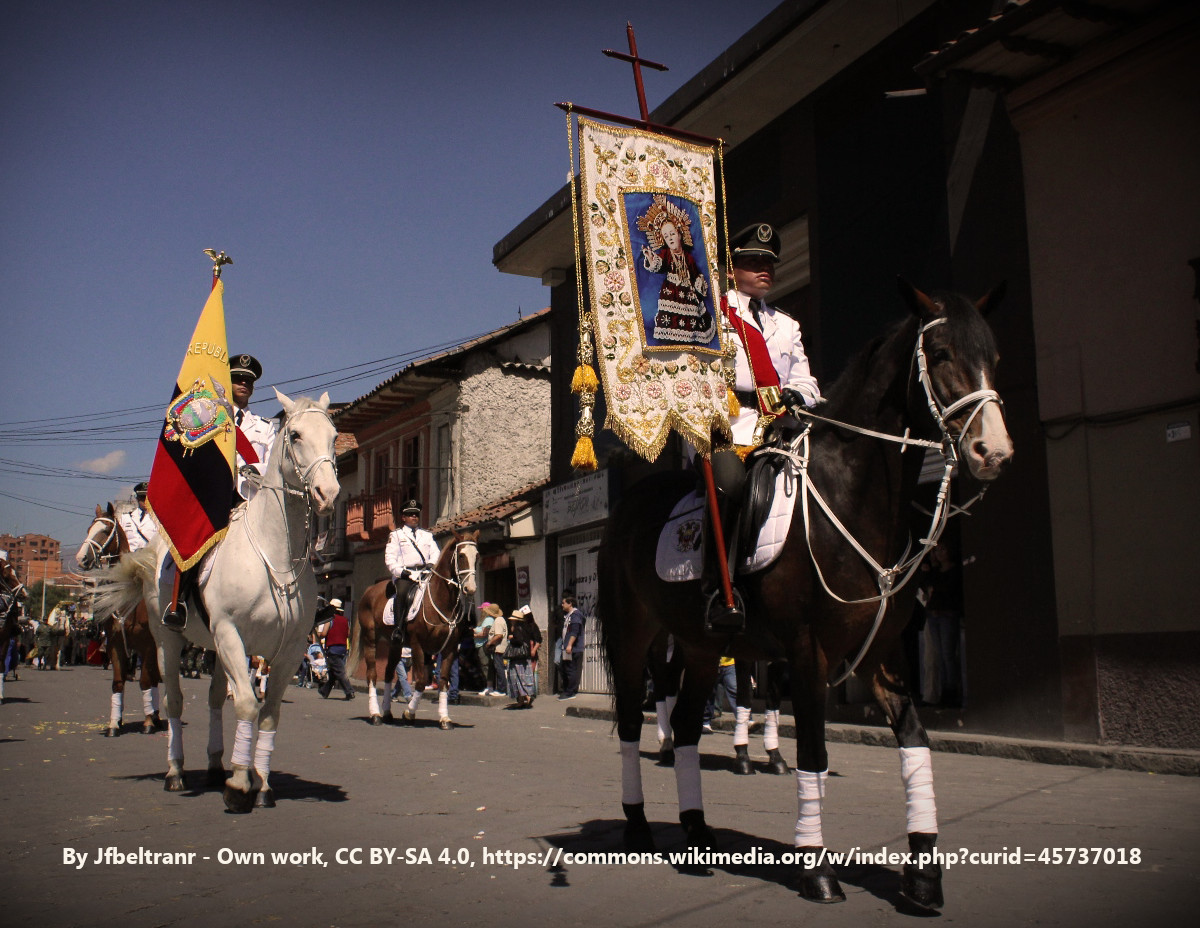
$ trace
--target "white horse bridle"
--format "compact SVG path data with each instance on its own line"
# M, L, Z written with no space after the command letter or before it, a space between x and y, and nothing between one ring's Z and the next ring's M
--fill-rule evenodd
M802 407L792 408L793 414L811 420L787 448L765 448L764 452L784 456L791 464L786 474L785 491L789 496L794 490L794 479L798 477L803 486L801 500L806 542L818 577L827 594L842 604L879 603L873 626L849 667L828 685L836 686L843 682L857 669L879 630L890 599L907 585L928 552L937 544L950 516L964 513L983 496L986 485L974 497L958 507L949 506L950 481L957 464L971 424L988 402L1004 406L997 392L990 389L976 390L946 405L937 395L928 372L928 363L924 348L924 335L928 329L946 322L946 316L939 316L919 327L913 360L928 406L941 434L941 441L911 438L906 428L903 436L891 435L820 416ZM909 446L937 449L942 454L944 467L928 534L920 542L920 550L910 557L911 537L897 564L889 568L881 566L840 521L813 483L809 471L811 421L819 421L853 432L901 444L903 450ZM844 599L830 588L813 549L811 531L810 496L838 531L875 573L879 595L858 599ZM956 443L947 421L974 403Z
M449 586L458 588L459 594L455 599L455 606L451 613L458 611L457 604L462 595L463 586L466 581L475 578L477 558L477 542L473 540L464 540L456 542L452 559L454 566L454 576L450 577L440 574L434 569L430 569L430 574L441 579ZM442 612L437 603L430 600L434 610L451 631L460 620ZM476 557L468 557L469 569L463 570L459 568L459 559L462 552L468 548L475 553ZM434 623L424 617L422 609L422 619L428 628L435 628ZM447 638L447 644L450 637L448 633Z
M108 529L108 533L102 542L97 542L93 536L93 531L90 527L82 545L87 548L96 562L101 562L105 557L109 557L113 555L105 555L105 551L115 539L119 527L116 520L105 516L99 516L93 520L92 527L99 525Z

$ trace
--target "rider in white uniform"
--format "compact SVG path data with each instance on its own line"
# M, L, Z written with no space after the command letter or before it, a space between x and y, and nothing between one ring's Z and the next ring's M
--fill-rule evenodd
M142 482L134 486L137 505L135 509L117 514L117 520L127 540L130 552L134 552L150 543L159 533L158 525L146 509L146 502L148 490L148 483Z
M249 441L258 458L257 463L248 462L239 453L237 457L237 492L242 499L250 500L259 487L252 474L262 475L277 433L274 420L269 420L250 411L248 405L254 390L254 384L262 376L262 367L259 361L248 353L230 356L230 374L233 403L237 410L235 419L240 430Z
M433 568L440 554L440 550L431 533L419 527L422 506L416 499L409 499L401 512L401 525L390 534L385 553L385 563L393 577L396 591L394 600L395 628L392 640L403 648L407 639L406 617L411 595L423 572Z

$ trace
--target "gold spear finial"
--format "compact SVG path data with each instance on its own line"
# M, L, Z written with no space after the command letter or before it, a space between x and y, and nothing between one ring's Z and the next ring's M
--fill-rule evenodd
M232 265L233 261L225 252L217 252L212 249L206 249L202 252L213 261L213 272L214 278L219 278L221 274L221 269L223 265Z

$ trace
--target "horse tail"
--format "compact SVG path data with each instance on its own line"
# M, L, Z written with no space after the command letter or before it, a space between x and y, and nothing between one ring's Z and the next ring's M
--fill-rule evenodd
M133 553L124 553L117 561L99 571L94 609L98 615L107 616L130 613L142 600L149 599L148 592L156 587L160 551L158 545L152 544L144 547Z
M362 633L362 622L363 610L366 604L366 596L360 602L351 629L348 655L346 664L347 668L356 668L363 656Z

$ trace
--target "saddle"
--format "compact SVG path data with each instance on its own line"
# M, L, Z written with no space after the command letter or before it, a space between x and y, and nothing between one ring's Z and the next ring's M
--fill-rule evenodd
M730 556L740 551L753 553L767 519L771 513L779 475L789 463L783 455L769 453L768 449L781 449L789 446L804 428L799 421L789 414L775 419L766 431L764 443L751 452L746 461L747 472L736 530L730 544Z

